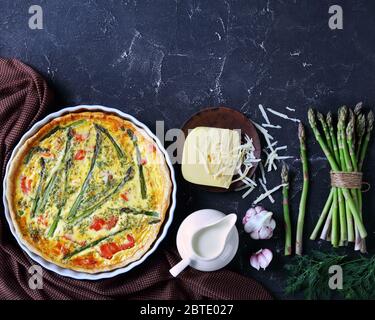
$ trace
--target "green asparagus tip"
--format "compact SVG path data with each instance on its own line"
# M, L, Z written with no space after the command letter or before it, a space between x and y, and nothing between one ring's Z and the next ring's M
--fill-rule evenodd
M355 107L354 110L355 115L359 116L362 110L363 104L362 102L358 102Z
M341 107L341 111L343 119L343 121L346 121L348 114L348 107L344 105L344 106Z
M355 118L353 112L350 112L350 117L346 130L347 138L348 140L352 140L354 135Z
M69 127L68 130L67 137L68 139L72 139L73 138L73 134L74 132L72 127Z
M305 140L305 131L304 127L302 123L299 123L298 134L300 142L301 141Z
M332 112L329 111L327 114L326 120L328 125L331 126L333 125L333 121Z
M363 137L366 131L366 119L365 115L361 113L361 114L358 115L358 119L356 123L356 127L357 133L359 137Z
M320 122L324 122L325 120L323 114L319 112L317 112L317 117Z
M367 131L370 132L373 130L374 120L374 115L373 111L371 111L368 113L367 120Z
M288 183L289 179L289 171L288 167L284 162L283 164L281 174L282 182L283 184Z
M346 120L347 116L347 108L346 106L342 106L339 110L339 114L338 118L339 126L343 126Z
M316 127L316 118L314 110L311 107L308 111L308 119L310 124L312 128Z

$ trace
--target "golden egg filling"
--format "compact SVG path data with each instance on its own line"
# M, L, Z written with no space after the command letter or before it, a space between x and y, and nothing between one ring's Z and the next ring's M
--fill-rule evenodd
M62 267L90 273L106 271L121 267L141 258L148 250L157 237L169 207L172 187L169 170L164 156L153 139L142 129L132 123L117 116L101 112L72 113L55 119L43 127L19 149L11 164L7 182L7 199L12 219L18 234L29 249L49 261Z

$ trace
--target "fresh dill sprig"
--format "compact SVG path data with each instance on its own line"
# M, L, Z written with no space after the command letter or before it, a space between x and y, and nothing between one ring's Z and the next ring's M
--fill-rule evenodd
M335 253L326 253L314 251L310 255L298 256L293 259L290 264L285 266L288 275L285 290L285 294L294 294L302 292L306 299L316 300L317 299L330 299L334 294L346 299L375 299L375 257L368 257L362 256L355 258ZM333 275L329 273L329 268L334 265L338 265L342 267L343 273L343 288L339 290L331 290L329 286L329 279Z

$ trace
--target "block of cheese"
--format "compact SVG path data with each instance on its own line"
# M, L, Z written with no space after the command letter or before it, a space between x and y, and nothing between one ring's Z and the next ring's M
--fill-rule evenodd
M189 182L202 185L226 188L230 187L232 179L236 169L240 155L239 149L241 141L239 132L235 130L207 127L197 127L190 132L187 137L184 145L182 159L182 173L184 178Z

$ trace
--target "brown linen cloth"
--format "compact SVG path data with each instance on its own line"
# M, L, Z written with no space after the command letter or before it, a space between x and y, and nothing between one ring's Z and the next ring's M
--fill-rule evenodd
M97 281L81 281L63 277L47 270L43 270L43 289L30 290L28 283L30 276L28 270L34 262L21 250L11 234L5 218L3 204L0 209L0 299L112 299L116 298L141 299L271 299L271 295L259 284L253 280L226 270L209 273L200 272L192 269L186 270L177 280L171 276L168 271L171 267L178 262L178 256L174 250L155 253L142 264L130 272L110 279ZM4 176L6 164L15 145L27 129L44 114L52 99L52 94L43 78L32 69L16 59L9 60L0 58L0 155L1 185Z

